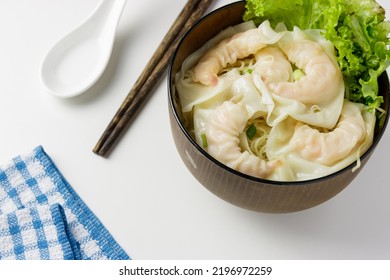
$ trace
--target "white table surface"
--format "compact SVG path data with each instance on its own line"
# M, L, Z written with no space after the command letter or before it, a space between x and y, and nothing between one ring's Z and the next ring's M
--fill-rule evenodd
M77 192L132 258L139 259L390 259L390 207L389 166L384 159L390 156L390 128L386 133L365 168L348 188L329 201L315 208L292 214L265 214L248 211L229 204L216 197L198 183L182 163L174 145L169 124L167 98L167 80L163 79L138 117L107 159L94 155L92 149L168 29L187 0L157 0L128 1L118 27L112 57L106 71L94 87L81 96L66 100L54 97L46 93L41 86L38 73L41 61L50 46L65 33L78 24L94 9L100 0L0 0L0 163L4 163L16 155L29 151L38 145L42 145ZM216 0L210 10L231 2ZM386 9L390 11L390 1L378 0Z

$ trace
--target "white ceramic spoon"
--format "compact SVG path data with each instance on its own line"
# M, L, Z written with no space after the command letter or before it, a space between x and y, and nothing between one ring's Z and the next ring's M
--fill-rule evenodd
M92 86L99 78L105 69L110 58L113 46L116 29L125 4L127 0L102 0L89 17L79 26L61 39L52 47L44 58L40 69L41 81L43 85L49 93L59 97L67 98L76 96L84 92Z

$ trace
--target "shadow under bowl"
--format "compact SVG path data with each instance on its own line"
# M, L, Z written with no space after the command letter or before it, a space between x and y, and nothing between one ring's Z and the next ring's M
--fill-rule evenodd
M242 208L255 211L269 213L285 213L299 211L316 206L328 200L336 195L349 185L362 169L378 144L387 126L389 115L387 114L384 125L376 130L372 146L361 157L361 166L354 173L352 170L356 163L352 164L337 172L327 176L312 180L293 182L282 182L260 179L239 172L230 168L213 158L197 144L185 127L181 112L180 104L174 82L175 76L186 57L195 51L222 30L230 26L241 23L245 7L245 1L240 1L225 6L214 11L204 17L198 22L193 27L184 37L178 47L171 62L168 75L168 90L170 123L173 137L176 147L185 165L198 181L211 192L223 200ZM389 112L389 81L387 73L383 73L378 80L380 93L384 98L383 109Z

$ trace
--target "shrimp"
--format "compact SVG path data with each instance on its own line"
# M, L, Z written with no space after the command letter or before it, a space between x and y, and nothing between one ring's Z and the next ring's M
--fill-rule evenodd
M328 55L319 43L305 39L299 38L299 36L292 36L292 40L287 40L284 38L279 42L279 46L283 52L287 55L288 60L304 71L305 75L297 81L289 82L275 82L269 84L270 89L277 95L296 100L304 104L309 104L316 105L333 100L336 96L344 94L344 84L342 72L337 65Z
M364 141L367 135L367 129L362 114L365 106L345 100L342 110L340 118L334 130L327 132L320 132L316 129L305 124L299 123L296 125L294 133L290 142L294 148L295 151L304 159L327 165L331 165L341 159L342 159L348 155Z
M215 112L210 119L208 127L206 131L208 145L207 148L208 153L215 158L228 166L236 170L249 175L264 178L268 178L281 163L280 161L266 161L246 151L242 152L239 143L239 136L243 131L246 125L249 116L245 106L243 103L235 103L231 101L226 101L216 108Z
M279 48L273 47L266 47L255 54L256 63L254 70L258 72L265 84L272 82L290 81L293 74L293 70L291 64L287 58L284 54Z
M199 61L195 67L193 80L208 86L215 86L218 82L218 73L229 64L233 64L238 60L252 55L269 44L272 44L278 41L282 35L276 32L270 27L270 22L266 21L257 28L251 29L244 32L237 33L232 37L224 40L209 50Z

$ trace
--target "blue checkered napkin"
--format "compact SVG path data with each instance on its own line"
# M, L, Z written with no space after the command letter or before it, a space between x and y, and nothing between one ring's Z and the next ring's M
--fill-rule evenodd
M0 259L129 259L129 257L107 230L64 178L43 148L39 146L30 153L15 158L5 166L0 167Z
M57 260L71 260L76 259L81 256L75 256L74 253L78 252L76 245L75 241L72 236L67 230L66 220L64 218L62 208L58 203L52 206L46 205L28 208L25 208L6 214L0 216L0 253L1 259L36 259L46 260L50 259Z

